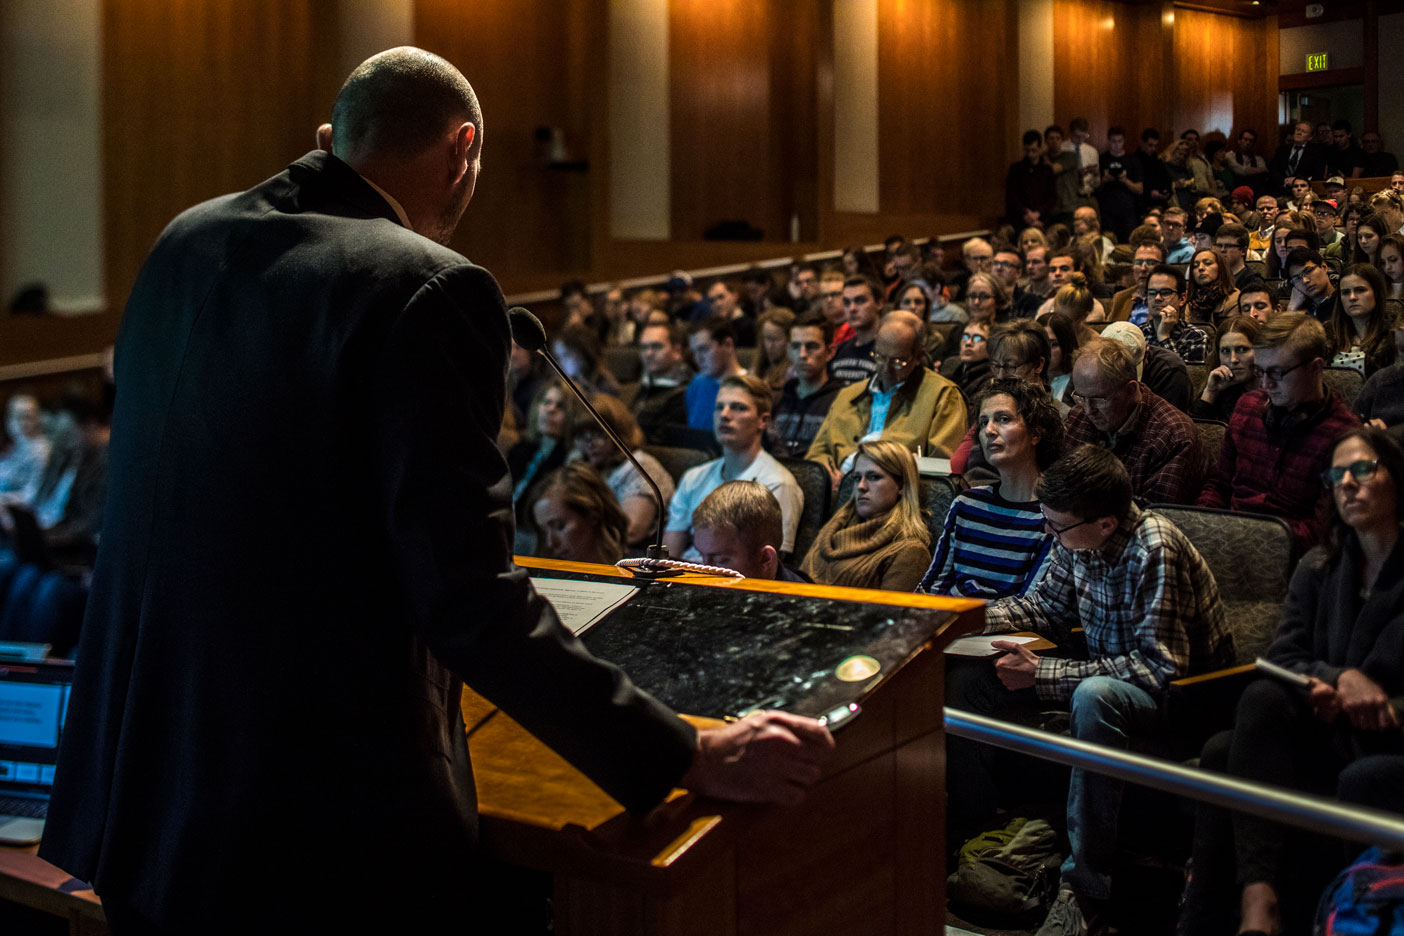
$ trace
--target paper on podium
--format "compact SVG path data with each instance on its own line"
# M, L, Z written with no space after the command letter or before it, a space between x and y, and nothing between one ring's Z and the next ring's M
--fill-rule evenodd
M977 657L987 657L996 656L1005 652L992 646L994 641L1004 641L1016 644L1025 644L1043 639L1035 635L994 634L969 636L957 639L945 647L944 654L951 655Z
M532 577L531 581L537 592L553 606L564 625L577 637L634 597L639 590L636 585L584 580Z

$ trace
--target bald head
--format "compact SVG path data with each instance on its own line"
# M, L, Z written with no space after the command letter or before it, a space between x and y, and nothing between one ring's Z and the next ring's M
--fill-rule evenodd
M366 60L351 73L339 92L333 110L333 152L352 166L367 159L417 156L459 125L470 122L476 129L474 147L480 146L483 118L475 92L461 73L445 59L415 47L403 46L384 51Z

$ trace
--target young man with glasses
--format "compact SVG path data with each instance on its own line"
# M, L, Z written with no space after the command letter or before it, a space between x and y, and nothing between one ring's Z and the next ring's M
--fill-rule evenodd
M1130 476L1135 498L1142 503L1192 503L1201 489L1203 477L1203 456L1199 437L1190 417L1138 380L1134 359L1121 343L1104 338L1091 339L1079 348L1073 367L1074 406L1066 419L1065 452L1091 442L1108 449L1122 461Z
M1292 287L1289 311L1299 311L1309 313L1320 323L1329 321L1338 301L1336 284L1331 280L1330 271L1321 255L1315 248L1299 247L1290 251L1284 264L1284 271Z
M1173 263L1189 263L1194 251L1194 243L1187 235L1188 212L1184 208L1171 207L1164 212L1161 219L1162 235L1166 253L1164 262Z
M913 451L936 457L949 457L962 440L966 430L966 405L956 384L925 367L924 324L912 313L897 311L883 317L872 353L878 369L870 380L848 385L839 392L805 456L827 467L835 487L851 466L859 442L880 438L895 441Z
M1241 290L1263 279L1260 275L1246 265L1250 248L1250 235L1246 227L1239 224L1231 223L1220 226L1214 237L1214 247L1222 255L1232 277L1235 289Z
M1051 704L1069 709L1071 734L1076 739L1123 749L1156 750L1163 739L1162 703L1171 680L1232 663L1233 643L1213 576L1197 550L1171 522L1134 504L1132 478L1114 454L1097 445L1078 445L1042 474L1036 488L1047 531L1057 537L1048 571L1027 596L1001 599L987 605L985 634L1031 630L1061 641L1074 628L1083 628L1087 656L1041 657L1018 643L995 641L1003 654L994 661L974 660L947 667L947 703L950 707L997 717L1046 710ZM1102 933L1114 868L1122 781L1076 768L1071 775L1067 803L1070 854L1062 866L1062 886L1039 935ZM949 823L954 832L978 828L998 806L990 750L984 745L947 737Z
M1175 352L1188 364L1206 364L1207 335L1200 329L1186 322L1183 304L1184 279L1170 266L1161 263L1148 274L1146 293L1149 313L1146 322L1140 326L1148 346L1164 348Z
M1149 314L1149 305L1146 293L1147 281L1151 270L1165 262L1166 250L1163 244L1158 242L1145 242L1135 245L1132 264L1136 284L1121 290L1114 294L1111 300L1110 321L1130 321L1139 325L1145 322Z
M1321 520L1329 506L1319 475L1329 460L1334 440L1359 422L1339 393L1323 386L1322 374L1328 354L1325 329L1314 319L1300 312L1286 312L1266 321L1254 342L1255 368L1259 388L1243 394L1232 415L1223 440L1217 471L1212 472L1198 501L1198 505L1281 516L1288 524L1299 547L1304 551L1315 543L1320 533Z

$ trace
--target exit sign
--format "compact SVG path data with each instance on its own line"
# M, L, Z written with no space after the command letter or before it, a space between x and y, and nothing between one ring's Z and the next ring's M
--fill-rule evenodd
M1306 70L1310 72L1329 70L1329 54L1325 52L1319 53L1311 53L1306 55Z

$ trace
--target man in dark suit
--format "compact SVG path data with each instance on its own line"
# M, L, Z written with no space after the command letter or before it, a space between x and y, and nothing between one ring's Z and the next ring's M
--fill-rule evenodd
M794 801L815 778L832 739L813 721L773 713L719 732L695 731L581 647L512 562L511 480L493 442L502 418L510 334L502 296L490 274L445 247L477 183L483 119L471 87L447 61L404 47L371 58L350 75L315 151L256 188L194 207L173 221L148 257L129 302L116 354L117 398L110 452L110 496L42 855L96 886L115 933L362 929L392 914L404 930L458 916L471 929L476 803L460 706L461 678L570 760L633 812L648 811L677 784L728 798Z
M1300 121L1295 124L1292 137L1278 148L1268 166L1270 185L1269 193L1284 192L1287 179L1300 178L1311 180L1321 180L1327 178L1325 150L1313 141L1314 129L1310 122Z

